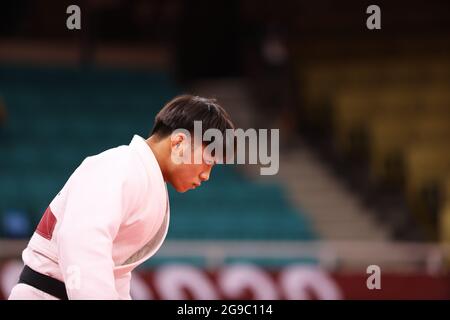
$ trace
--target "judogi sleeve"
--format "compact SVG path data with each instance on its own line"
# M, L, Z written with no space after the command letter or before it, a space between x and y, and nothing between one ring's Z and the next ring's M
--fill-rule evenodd
M112 255L112 245L122 222L135 201L138 190L136 179L131 172L129 165L124 165L124 161L105 161L87 158L74 173L69 181L66 205L63 218L57 236L57 244L59 263L66 286L69 299L118 299L119 295L115 287L114 268L114 263Z

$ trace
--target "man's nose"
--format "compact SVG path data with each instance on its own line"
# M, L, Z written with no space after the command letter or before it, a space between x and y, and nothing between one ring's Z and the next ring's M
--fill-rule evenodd
M202 172L200 175L200 179L203 181L207 181L209 180L210 172Z

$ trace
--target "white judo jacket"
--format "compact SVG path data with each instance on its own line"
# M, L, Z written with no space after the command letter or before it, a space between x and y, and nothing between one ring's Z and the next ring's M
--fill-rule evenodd
M22 256L25 264L36 271L65 282L69 299L130 299L131 270L155 254L164 240L168 230L169 220L169 203L167 189L158 163L152 151L143 138L135 135L129 145L120 146L91 157L86 158L71 176L62 189L50 204Z

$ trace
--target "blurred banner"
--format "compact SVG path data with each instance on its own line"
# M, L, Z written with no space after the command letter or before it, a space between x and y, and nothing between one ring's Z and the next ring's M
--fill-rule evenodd
M433 244L415 243L395 243L334 242L256 241L167 241L157 254L132 273L131 293L134 300L161 299L165 300L192 299L197 300L234 299L275 300L279 299L298 300L399 299L450 299L450 277L446 268L445 252L450 248ZM0 248L5 248L0 253L0 299L6 299L12 287L17 283L23 264L19 257L21 251L27 243L23 241L0 242Z
M313 267L302 265L292 265L282 268L270 269L251 264L240 264L226 265L220 268L211 270L186 264L170 264L159 267L140 271L134 274L131 291L133 299L143 300L164 299L172 300L185 299L205 300L226 299L272 300L281 299L303 300L320 299L332 300L347 299L450 299L450 276L436 275L436 276L418 273L406 274L395 273L383 274L381 278L381 289L367 289L367 279L371 276L364 273L330 273L318 267ZM6 299L12 287L16 281L21 270L21 264L16 260L12 260L1 265L0 270L0 299Z

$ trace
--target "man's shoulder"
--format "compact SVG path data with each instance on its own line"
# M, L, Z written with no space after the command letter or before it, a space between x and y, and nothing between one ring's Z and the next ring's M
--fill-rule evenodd
M91 170L95 172L103 172L120 176L129 180L135 180L137 183L143 175L144 170L140 162L140 160L130 146L126 145L122 145L117 147L109 149L95 155L86 157L80 165L78 169Z
M130 147L126 145L123 145L116 147L105 150L97 154L90 156L86 157L83 162L97 164L105 165L112 164L110 165L117 164L115 165L122 164L127 164L133 161L132 156L132 151Z

